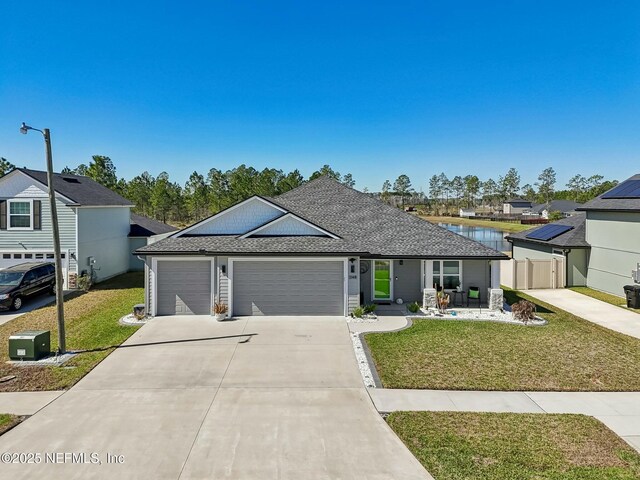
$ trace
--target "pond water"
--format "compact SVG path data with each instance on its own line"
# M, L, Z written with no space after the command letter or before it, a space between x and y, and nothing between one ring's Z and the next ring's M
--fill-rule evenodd
M495 228L463 225L458 225L446 223L438 223L438 225L466 237L470 238L496 250L503 252L510 251L510 245L508 241L503 238L509 233Z

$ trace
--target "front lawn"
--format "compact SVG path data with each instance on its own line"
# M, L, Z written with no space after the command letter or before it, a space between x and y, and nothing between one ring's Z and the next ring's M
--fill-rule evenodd
M411 328L399 332L367 334L365 337L384 388L478 390L550 391L640 391L640 369L629 366L640 365L640 340L606 329L515 291L504 290L509 305L524 297L537 304L539 314L548 320L548 326L529 327L488 322L437 320L416 320Z
M394 412L387 419L388 423L417 458L437 480L628 480L640 478L640 455L604 425L594 418L581 415L489 413L443 412Z
M62 367L20 367L7 364L8 356L8 338L11 334L24 330L51 330L51 351L57 350L57 323L54 305L38 309L0 326L0 376L15 375L16 379L0 384L0 391L19 391L52 390L68 388L79 380L133 333L137 327L121 326L117 321L124 315L131 312L133 305L143 302L143 275L140 271L121 275L97 285L87 293L73 293L65 299L65 316L67 351L87 351L66 362Z
M21 421L20 417L15 415L7 414L0 414L0 435L1 435L12 428Z
M569 289L581 294L586 295L609 304L623 308L625 310L633 312L640 314L640 309L626 308L626 298L621 297L586 287L569 287Z

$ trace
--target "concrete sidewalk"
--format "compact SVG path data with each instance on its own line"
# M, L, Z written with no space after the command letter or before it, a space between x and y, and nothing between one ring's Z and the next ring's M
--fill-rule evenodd
M420 390L386 389L369 389L368 391L379 412L406 411L453 411L525 413L557 413L593 415L640 452L640 392L520 392L474 391Z
M64 393L64 391L38 391L34 392L0 392L0 413L18 415L32 415L44 407Z
M525 290L524 293L544 302L548 303L577 316L612 330L640 339L640 314L629 311L568 289L549 289L547 290Z

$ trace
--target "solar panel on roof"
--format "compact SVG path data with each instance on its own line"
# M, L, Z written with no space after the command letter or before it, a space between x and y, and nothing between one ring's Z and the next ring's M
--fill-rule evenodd
M564 233L573 229L575 227L564 225L548 224L526 235L526 238L539 240L543 241L547 241L552 239Z
M603 199L628 198L640 198L640 180L628 180L623 182L602 196Z

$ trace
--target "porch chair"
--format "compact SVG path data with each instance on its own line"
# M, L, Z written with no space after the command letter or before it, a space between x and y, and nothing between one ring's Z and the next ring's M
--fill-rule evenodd
M467 307L469 307L469 304L471 300L477 301L480 312L481 314L481 300L480 291L478 287L472 287L469 287L467 294Z

